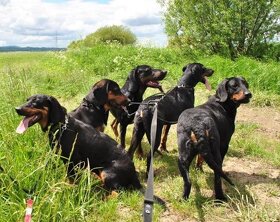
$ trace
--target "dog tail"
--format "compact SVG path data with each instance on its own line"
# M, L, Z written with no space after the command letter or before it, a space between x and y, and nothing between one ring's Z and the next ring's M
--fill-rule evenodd
M192 130L191 135L191 140L193 144L197 148L198 152L203 158L209 166L214 172L218 174L223 178L230 184L234 186L234 185L230 178L223 172L222 167L218 166L218 165L214 159L214 156L212 155L210 147L208 131L207 130L205 134L197 133L195 134ZM197 138L198 136L198 140Z

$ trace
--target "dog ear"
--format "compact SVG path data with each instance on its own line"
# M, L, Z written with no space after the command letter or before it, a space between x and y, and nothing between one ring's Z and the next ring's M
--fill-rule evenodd
M184 72L187 71L191 73L195 73L200 67L197 63L190 63L186 65L182 68L183 73Z
M225 79L219 84L217 89L216 92L215 97L216 95L216 101L223 102L225 102L228 98L228 93L226 88L227 82L228 84L229 79L225 78L227 79Z
M105 86L103 85L98 84L94 85L92 91L94 92L92 92L94 97L99 104L103 105L107 102L108 98L108 92L109 86L109 82L107 82Z
M54 97L50 96L49 95L48 100L50 104L49 117L49 123L57 123L64 119L67 112L66 108L62 107L58 101Z
M137 66L136 68L131 71L129 76L128 79L129 84L128 87L128 91L134 93L139 89L139 85L137 81L137 77L136 76L139 71Z

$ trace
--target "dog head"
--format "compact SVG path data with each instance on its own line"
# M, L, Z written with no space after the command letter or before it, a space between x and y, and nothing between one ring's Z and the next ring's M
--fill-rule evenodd
M206 88L211 91L211 87L208 81L207 77L211 77L214 72L212 69L204 67L204 65L200 63L192 63L183 67L182 72L183 70L183 75L179 83L181 85L185 85L193 87L199 82L205 84Z
M159 82L160 81L166 77L167 71L158 69L154 69L150 66L146 65L140 65L131 71L128 78L129 84L128 90L131 92L137 92L141 86L156 88L160 88L161 90L161 86Z
M120 108L118 107L126 106L129 102L128 98L122 93L118 84L114 81L107 79L103 79L94 84L91 91L87 97L86 98L89 102L90 103L95 101L99 104L103 106L105 110L109 110L113 107Z
M216 101L223 102L227 101L229 99L238 105L243 103L247 103L249 102L252 95L250 91L249 90L249 86L246 80L242 77L230 77L232 78L227 78L220 83L216 92Z
M48 128L49 125L58 123L59 122L64 122L65 117L66 113L66 109L59 104L59 103L54 97L40 94L36 95L34 95L28 98L26 103L22 105L19 107L15 108L17 113L22 116L24 116L24 118L21 122L17 128L16 132L18 133L22 133L27 130L27 128L37 123L41 126L41 129L45 132Z

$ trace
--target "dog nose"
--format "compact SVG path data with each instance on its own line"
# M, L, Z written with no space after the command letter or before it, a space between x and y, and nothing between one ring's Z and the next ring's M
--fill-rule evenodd
M164 76L165 77L167 73L167 70L163 70L162 72L162 76Z
M15 107L16 112L19 114L21 114L21 107Z
M246 97L251 98L252 98L252 93L250 91L246 91L245 94Z

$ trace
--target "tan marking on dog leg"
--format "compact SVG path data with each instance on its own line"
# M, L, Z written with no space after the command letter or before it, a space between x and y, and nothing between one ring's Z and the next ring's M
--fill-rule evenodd
M197 155L196 164L196 168L202 171L202 167L204 160L204 158L199 154Z
M103 184L105 183L106 175L107 174L103 171L101 171L99 175L99 177Z
M117 119L114 119L111 125L111 127L113 131L116 138L116 140L119 136L118 129L118 125L119 123Z
M167 148L166 147L167 140L168 134L170 127L170 125L164 125L163 131L163 135L161 140L161 144L159 149L162 151L164 151L168 152Z

